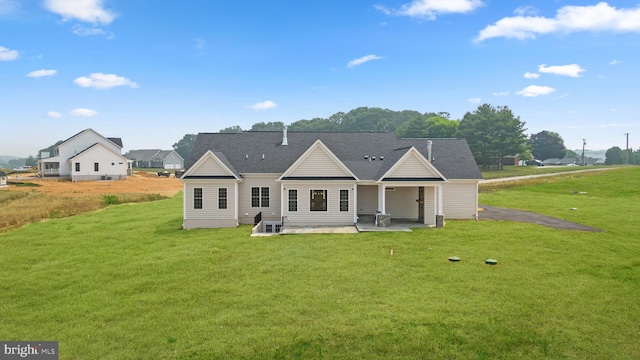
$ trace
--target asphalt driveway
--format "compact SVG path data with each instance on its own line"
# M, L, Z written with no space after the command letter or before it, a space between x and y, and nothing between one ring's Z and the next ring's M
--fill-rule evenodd
M498 220L533 223L558 229L569 230L589 231L596 232L604 232L604 230L576 223L563 220L553 217L531 212L513 209L490 206L484 205L480 205L479 220Z

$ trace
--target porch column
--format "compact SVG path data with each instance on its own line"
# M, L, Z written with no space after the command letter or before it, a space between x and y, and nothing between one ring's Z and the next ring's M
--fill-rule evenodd
M352 193L353 201L353 214L354 224L358 222L358 211L357 192L357 184L353 184L353 195Z
M385 197L386 186L383 184L379 184L378 187L378 211L382 214L386 214L386 210Z
M437 215L443 215L443 190L442 185L438 185L437 188L438 197L437 208Z
M234 200L235 212L234 219L237 221L235 222L239 222L239 202L238 185L238 181L235 181L234 184Z

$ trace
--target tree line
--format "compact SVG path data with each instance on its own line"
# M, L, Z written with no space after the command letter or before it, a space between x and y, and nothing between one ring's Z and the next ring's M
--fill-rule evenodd
M564 158L579 157L574 151L567 149L561 136L556 132L545 130L527 137L525 123L506 106L493 106L489 104L483 104L473 111L465 113L462 119L451 119L449 112L431 112L421 113L413 110L393 111L388 109L360 107L346 113L338 112L326 118L305 119L293 122L287 126L289 131L350 132L375 131L394 132L398 138L462 138L466 139L477 163L484 169L491 168L502 169L504 156L517 156L522 160L536 159L541 161L552 158ZM219 133L236 133L244 131L282 131L285 125L283 122L258 122L246 130L237 125L221 129ZM185 159L189 158L196 136L195 134L188 134L172 146ZM606 164L626 164L626 152L617 147L607 150ZM629 150L629 164L640 164L640 151Z

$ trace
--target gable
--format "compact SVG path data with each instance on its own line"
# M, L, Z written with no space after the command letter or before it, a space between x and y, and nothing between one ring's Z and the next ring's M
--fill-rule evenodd
M354 174L318 139L297 161L293 163L289 169L282 175L281 179L292 178L300 179L303 178L346 178L355 179Z
M419 151L412 147L409 151L408 151L383 175L380 180L389 179L389 178L398 179L436 179L445 180L444 176L430 163L427 160Z
M109 161L117 159L120 162L125 162L128 160L120 154L114 151L110 148L101 143L97 143L78 153L69 159L71 161L86 161L109 160Z
M222 154L215 155L212 151L208 151L184 174L183 179L198 178L239 178L232 168L231 168L225 163L225 159L221 159Z

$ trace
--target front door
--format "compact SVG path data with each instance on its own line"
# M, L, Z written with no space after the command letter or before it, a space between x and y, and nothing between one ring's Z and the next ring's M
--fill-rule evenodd
M424 187L418 187L418 199L416 200L418 204L418 219L419 223L423 224L424 222Z

